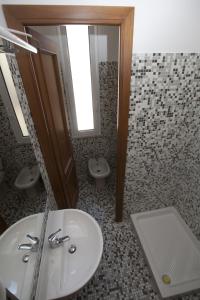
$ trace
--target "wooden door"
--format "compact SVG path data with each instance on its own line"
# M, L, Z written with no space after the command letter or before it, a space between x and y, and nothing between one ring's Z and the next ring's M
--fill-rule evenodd
M26 29L33 37L28 41L38 49L38 54L31 54L31 58L33 71L37 85L38 94L40 99L40 107L43 111L43 118L44 116L49 141L50 149L43 150L52 153L44 153L44 158L46 157L46 163L47 169L60 184L56 186L54 192L59 208L64 208L75 207L78 196L78 184L77 180L72 146L67 125L67 110L66 112L64 101L57 56L57 49L55 44L50 40L29 28ZM43 141L40 146L42 147ZM57 189L61 189L58 192Z
M66 5L2 5L8 27L23 31L25 26L52 25L80 24L109 25L116 25L120 26L120 54L119 77L119 84L118 115L117 168L116 199L115 214L117 222L122 221L123 213L123 202L125 175L125 171L127 152L128 121L129 111L130 86L131 74L132 49L134 14L134 7L89 6ZM41 123L45 129L43 117L37 108L38 104L34 102L37 95L37 88L32 81L33 77L32 70L30 63L29 56L23 54L21 50L17 55L17 59L27 96L39 140L45 139L43 134L39 129ZM61 181L55 179L59 177L54 175L54 192ZM48 149L49 142L47 138L41 147ZM48 156L52 156L50 152L46 151ZM58 188L58 193L62 190ZM52 169L50 164L49 168ZM51 177L53 177L54 172Z

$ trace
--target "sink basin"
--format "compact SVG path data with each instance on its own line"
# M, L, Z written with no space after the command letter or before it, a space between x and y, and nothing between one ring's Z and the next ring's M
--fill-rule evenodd
M36 259L37 253L30 253L30 258L27 264L22 261L23 255L29 251L21 251L16 248L21 243L27 242L26 235L28 233L34 236L40 236L40 234L44 213L39 213L41 214L32 215L22 219L17 222L7 229L0 237L0 280L5 287L14 295L21 300L25 300L30 299L33 279L34 270Z
M80 210L74 209L67 209L63 210L53 211L49 213L43 253L41 264L36 297L37 300L57 299L58 298L67 296L77 291L85 285L91 278L94 274L100 262L103 249L103 239L101 230L97 222L88 214ZM62 229L58 236L61 237L66 235L70 235L70 240L65 242L57 248L50 249L47 241L49 235L60 228ZM76 250L73 254L69 253L69 249L71 245L76 245Z

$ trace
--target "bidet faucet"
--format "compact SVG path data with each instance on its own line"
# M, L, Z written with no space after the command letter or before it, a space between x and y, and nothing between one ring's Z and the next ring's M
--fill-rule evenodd
M58 229L57 231L49 235L48 240L50 248L55 248L61 246L65 241L69 241L70 239L71 238L67 235L63 237L57 237L57 235L61 230L62 229Z
M36 252L38 250L39 244L39 239L38 237L34 237L29 234L26 235L26 237L32 242L30 243L19 244L18 247L19 250L30 250L34 252Z

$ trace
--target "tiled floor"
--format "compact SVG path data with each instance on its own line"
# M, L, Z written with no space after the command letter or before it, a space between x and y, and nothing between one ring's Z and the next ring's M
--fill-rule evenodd
M28 195L27 192L18 190L14 186L10 186L5 182L3 182L0 187L0 214L9 226L13 224L22 218L35 213L44 212L46 204L46 192L42 183L37 187L37 195Z
M102 229L104 240L104 249L102 259L98 269L95 275L85 287L81 289L77 295L72 297L73 300L80 300L84 299L93 300L115 300L119 299L130 300L148 300L152 299L156 300L161 299L156 289L155 284L148 267L141 249L129 216L133 209L130 204L125 208L124 219L122 223L114 223L114 200L113 193L105 189L101 192L97 192L93 184L89 183L83 183L80 188L80 199L78 205L79 208L91 214L98 222ZM200 299L200 294L192 294L182 297L176 297L177 300L193 300ZM148 205L146 209L154 209L162 207L163 205L152 200ZM140 200L133 205L137 205L136 211L141 211L142 209Z

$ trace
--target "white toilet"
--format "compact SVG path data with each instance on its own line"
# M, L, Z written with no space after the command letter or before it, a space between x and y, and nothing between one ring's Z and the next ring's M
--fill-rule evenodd
M40 176L40 171L38 165L35 165L31 167L24 167L19 173L14 183L15 187L21 190L27 190L27 192L33 196L37 195L37 190L36 186L39 180Z
M110 168L108 163L105 158L100 158L96 159L94 158L90 158L88 162L88 166L90 174L96 181L96 185L97 189L101 189L104 187L105 183L105 178L109 176L110 172Z

